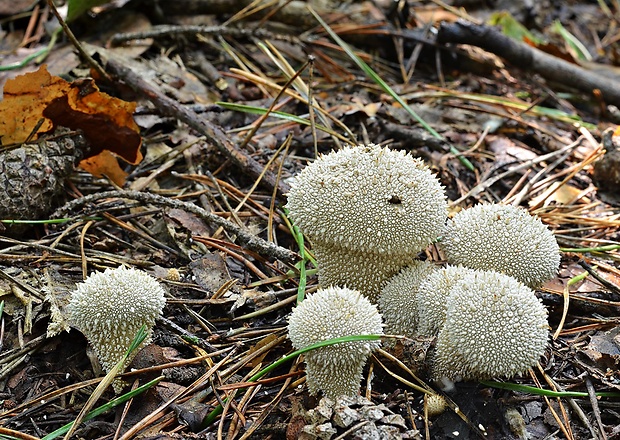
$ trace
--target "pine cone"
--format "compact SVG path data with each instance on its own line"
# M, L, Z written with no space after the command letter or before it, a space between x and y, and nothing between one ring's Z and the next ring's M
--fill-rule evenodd
M74 165L81 156L81 152L87 143L81 135L63 136L53 136L53 140L42 139L32 144L24 144L19 147L0 152L0 219L39 219L47 215L56 205L56 199L63 190L65 179L74 171Z

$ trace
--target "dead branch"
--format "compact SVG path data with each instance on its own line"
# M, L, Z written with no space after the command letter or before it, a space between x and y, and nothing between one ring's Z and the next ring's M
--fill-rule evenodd
M267 258L276 259L286 263L292 263L299 259L296 253L249 233L231 222L207 211L195 204L154 194L135 191L113 190L87 195L71 201L62 206L53 213L51 218L63 218L70 212L83 205L107 198L123 198L156 205L166 206L170 208L183 210L198 216L212 225L221 227L229 233L236 236L238 241L249 250L253 251Z
M450 43L474 45L493 53L505 59L512 64L539 74L549 80L554 80L589 94L598 89L606 103L620 106L620 82L587 70L581 67L545 53L540 50L517 41L503 34L495 28L483 25L478 25L463 21L452 23L443 23L438 30L437 43Z
M261 182L271 190L277 187L278 194L282 195L288 191L288 185L278 180L272 172L265 170L261 164L244 152L236 148L234 144L219 126L200 116L185 106L167 96L133 70L111 54L106 54L105 68L122 80L138 93L153 103L162 114L173 117L185 123L202 135L236 165L254 178L262 177Z

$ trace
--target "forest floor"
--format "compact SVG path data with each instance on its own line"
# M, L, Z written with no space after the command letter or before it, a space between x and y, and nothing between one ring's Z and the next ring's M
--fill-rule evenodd
M92 272L122 265L139 268L158 278L167 290L167 304L153 334L153 343L138 353L125 379L134 390L115 395L110 386L89 409L103 408L76 426L71 438L103 439L296 438L321 410L334 431L316 432L315 438L620 439L620 203L620 66L620 4L616 1L463 2L419 1L274 1L180 0L162 2L114 1L71 18L68 25L88 59L71 43L46 2L1 1L0 82L6 84L2 112L0 167L23 146L13 131L21 130L44 145L77 146L51 159L44 148L20 163L30 171L0 186L1 219L36 219L40 222L0 223L0 437L28 439L64 437L103 376L83 334L65 330L66 305L74 286ZM451 213L483 201L524 206L552 229L563 252L559 275L535 291L548 310L552 339L538 366L508 382L533 388L503 389L500 382L461 382L447 395L449 406L441 415L429 416L423 394L408 385L412 383L441 393L434 382L378 351L365 369L360 401L340 402L334 408L307 393L301 357L282 363L256 381L256 374L293 351L286 333L287 319L300 293L317 289L316 269L309 260L304 275L300 271L300 246L283 209L292 178L318 155L346 145L372 143L410 152L424 160L446 188ZM36 193L38 185L53 178L60 182L52 191ZM441 262L441 251L432 244L423 257ZM341 420L352 412L358 417L348 425ZM95 86L118 101L94 92ZM92 110L79 109L73 98ZM29 72L16 83L6 82Z

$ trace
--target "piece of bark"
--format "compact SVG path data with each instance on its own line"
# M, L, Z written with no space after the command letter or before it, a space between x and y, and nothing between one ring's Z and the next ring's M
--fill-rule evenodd
M560 82L568 86L590 94L596 89L598 89L606 103L620 106L620 81L608 78L548 54L526 44L515 40L501 33L498 29L484 25L478 25L463 21L451 23L442 23L438 32L437 43L447 43L466 44L476 46L500 56L515 66L539 74L546 79Z

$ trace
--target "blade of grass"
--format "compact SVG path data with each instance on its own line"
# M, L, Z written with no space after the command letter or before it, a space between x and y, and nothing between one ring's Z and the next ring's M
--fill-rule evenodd
M83 419L84 422L90 420L115 407L122 404L145 391L160 382L165 377L160 376L133 390L112 400L88 413ZM40 440L52 440L64 434L70 430L75 422L71 422L45 436Z
M555 120L571 124L588 128L590 130L594 130L598 127L594 124L583 121L579 115L573 115L561 110L537 105L532 106L531 103L499 96L470 93L465 93L455 92L441 88L429 87L431 90L416 92L408 94L409 97L419 99L437 97L452 97L472 101L499 105L538 116L545 116Z
M108 372L104 378L95 389L65 435L64 439L67 440L72 436L77 428L87 415L90 410L108 387L114 380L118 374L122 372L129 357L144 341L147 337L148 333L144 324L138 331L130 346L124 355L114 367Z
M587 49L583 43L575 36L568 31L562 24L559 20L555 20L551 28L551 29L559 34L574 53L579 60L586 61L592 61L592 56Z
M521 392L549 397L568 398L576 398L581 397L588 398L590 395L586 392L580 392L566 391L564 392L548 390L540 388L518 384L490 381L479 381L483 385L495 388ZM596 396L603 397L609 397L620 398L620 392L595 392Z
M421 125L435 138L445 141L443 137L420 117L376 72L349 47L329 26L314 10L311 6L307 6L309 10L321 25L346 53L358 66L362 71L378 85L407 111L411 117ZM450 151L471 171L475 170L473 164L465 157L452 145L450 145Z
M258 107L234 103L222 102L216 102L215 104L227 109L251 114L262 115L267 114L267 109ZM269 116L297 123L306 126L311 126L311 121L307 119L288 113L280 111L270 111ZM350 141L348 138L337 133L333 130L321 124L315 124L316 128L324 132L337 137L341 140L349 143Z
M294 359L301 354L309 351L328 346L347 342L380 340L386 336L384 335L351 335L327 340L316 343L295 351L283 357L260 371L248 379L247 382L254 382L263 376L281 365ZM213 409L202 421L200 429L204 429L212 424L222 412L223 408L222 404L220 404ZM237 393L243 389L237 389L231 394L229 398L224 400L222 403L225 404L227 400L236 398L235 397Z
M299 253L301 260L295 266L299 268L299 282L297 296L297 304L301 303L304 299L307 282L307 275L306 266L310 259L305 251L304 236L298 227L292 223L288 217L288 210L284 207L281 217L285 219L285 222L289 228L300 250ZM316 268L316 261L312 260L314 264Z
M580 274L570 279L567 283L563 290L563 310L560 322L557 328L552 337L553 340L557 339L561 332L563 328L568 311L569 307L570 295L570 287L575 284L585 279L589 274L586 270Z

